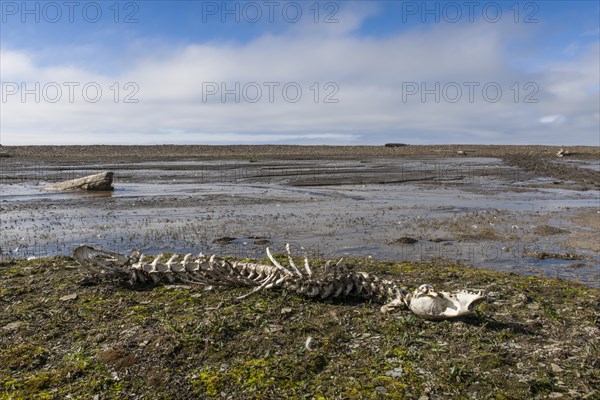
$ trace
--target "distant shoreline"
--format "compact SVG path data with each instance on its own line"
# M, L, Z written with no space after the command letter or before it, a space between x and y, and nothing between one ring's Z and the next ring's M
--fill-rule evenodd
M387 147L383 144L379 145L198 145L57 145L31 146L1 146L0 151L9 153L10 157L3 158L1 162L84 162L167 161L189 159L278 159L332 159L429 157L434 158L461 157L493 157L502 158L507 155L524 155L536 157L554 157L561 146L527 145L411 145L409 142L407 146ZM600 156L600 149L596 146L567 146L566 148L577 158L591 158Z

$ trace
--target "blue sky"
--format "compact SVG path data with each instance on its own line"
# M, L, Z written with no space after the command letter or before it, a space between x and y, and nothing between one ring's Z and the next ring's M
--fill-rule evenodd
M109 144L200 143L379 144L387 142L438 143L600 145L600 1L475 2L419 1L272 1L105 1L44 2L0 1L0 79L3 87L0 108L0 141L4 144Z

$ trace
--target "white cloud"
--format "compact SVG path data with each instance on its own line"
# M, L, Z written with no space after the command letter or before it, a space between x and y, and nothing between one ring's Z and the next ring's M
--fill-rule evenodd
M598 113L598 42L588 47L579 58L546 64L538 73L525 72L510 66L514 55L508 52L513 26L483 23L467 25L443 24L427 29L417 29L382 38L358 36L355 31L373 10L346 10L345 25L321 28L318 34L299 25L280 35L265 35L245 44L217 43L198 43L168 50L147 48L147 53L121 72L112 76L100 75L67 63L43 66L30 55L16 49L1 51L3 95L1 131L3 144L68 143L328 143L381 143L387 141L405 141L415 143L531 143L562 144L567 131L573 144L596 144L600 124ZM47 102L44 95L38 104L28 94L23 102L19 93L7 96L7 82L25 83L29 89L56 81L63 89L63 97L56 103ZM203 97L203 89L214 88L213 84L231 89L239 83L240 102L236 103L232 94L227 95L223 104L219 94ZM85 102L82 91L84 84L95 82L102 90L101 100L96 103ZM286 101L282 89L286 83L302 88L302 98L296 103ZM63 82L78 82L73 103L68 101L68 89ZM436 89L439 100L431 93L422 98L421 93L409 94L407 89ZM133 94L136 87L138 103L124 103L124 96ZM261 100L251 104L257 86L262 92ZM502 92L498 102L493 102L498 87ZM323 103L327 95L338 103ZM458 88L462 93L461 99L454 103ZM273 102L269 102L269 88L273 89ZM117 87L120 101L114 102ZM468 101L471 88L474 98ZM129 81L137 86L125 87Z
M565 117L561 115L548 115L540 118L539 121L540 123L547 124L561 123L565 121Z
M27 53L8 50L0 51L0 71L2 75L1 77L3 81L8 80L28 79L34 75L36 71L31 58Z

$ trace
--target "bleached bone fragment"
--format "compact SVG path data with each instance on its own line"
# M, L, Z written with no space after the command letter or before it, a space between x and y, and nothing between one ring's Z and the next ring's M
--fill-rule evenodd
M285 246L288 259L290 265L294 270L294 271L298 276L302 277L303 275L297 267L293 260L292 256L291 255L290 247L289 243Z
M272 255L268 247L267 246L266 251L268 257L275 267L282 271L286 274L288 275L292 275L292 273L287 269L280 264Z
M557 153L556 155L561 158L565 156L569 156L571 153L567 150L561 147L561 148Z
M313 275L311 268L309 264L309 261L307 256L305 254L304 263L304 267L307 273L307 276L310 277Z
M172 272L172 265L179 256L179 255L176 254L169 258L170 259L166 262L167 270L168 272Z

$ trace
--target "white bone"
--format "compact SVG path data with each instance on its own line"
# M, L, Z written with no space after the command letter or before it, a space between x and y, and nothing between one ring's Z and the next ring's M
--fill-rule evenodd
M169 258L170 259L166 262L167 270L167 271L172 272L172 265L175 260L180 256L176 254Z
M294 270L295 273L300 277L304 276L302 274L295 264L291 255L290 247L289 243L287 244L286 245L286 251L290 265Z
M148 272L153 273L159 272L157 270L157 266L163 257L163 254L161 253L156 257L150 265L152 269Z
M312 275L312 271L310 266L309 263L307 256L305 254L304 263L304 267L306 271L308 276L311 277Z
M289 275L292 275L292 272L291 272L280 264L272 255L269 248L267 246L266 251L268 257L275 267L281 270L285 273Z

